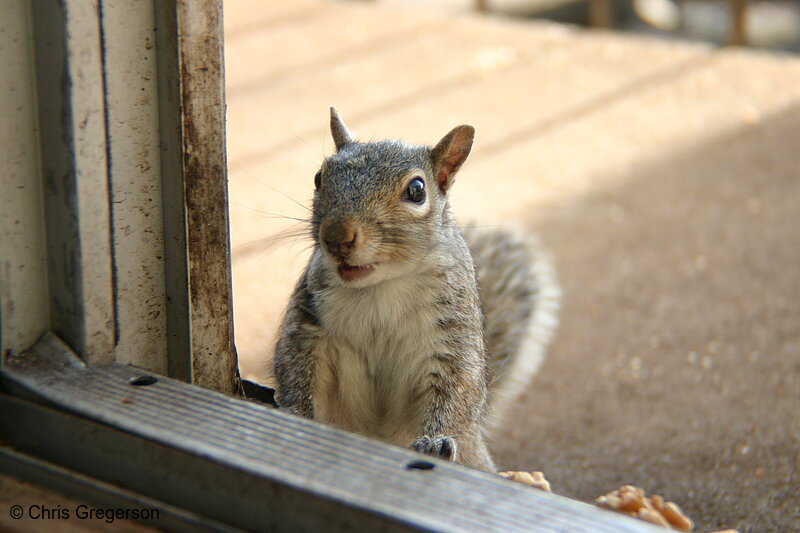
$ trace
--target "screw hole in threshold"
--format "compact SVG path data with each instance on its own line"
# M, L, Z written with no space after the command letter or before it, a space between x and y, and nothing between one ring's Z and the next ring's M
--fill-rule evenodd
M140 375L129 380L129 384L133 386L147 386L152 385L158 382L158 380L156 377L149 375Z
M435 468L435 464L427 461L421 460L417 460L419 461L414 461L406 465L406 468L410 470L431 470Z

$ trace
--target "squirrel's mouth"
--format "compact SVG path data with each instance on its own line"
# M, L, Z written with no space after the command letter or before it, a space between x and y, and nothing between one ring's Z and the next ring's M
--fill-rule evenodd
M344 281L355 281L363 278L374 272L377 266L377 263L356 266L343 263L338 266L338 273Z

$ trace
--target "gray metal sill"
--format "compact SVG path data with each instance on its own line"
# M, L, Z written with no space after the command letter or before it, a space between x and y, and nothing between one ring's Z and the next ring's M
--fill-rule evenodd
M0 416L0 471L48 485L98 505L154 506L164 510L154 526L171 530L325 531L560 532L664 532L654 526L481 472L431 458L296 417L253 403L118 364L86 366L55 336L47 334L24 355L9 358L1 373Z

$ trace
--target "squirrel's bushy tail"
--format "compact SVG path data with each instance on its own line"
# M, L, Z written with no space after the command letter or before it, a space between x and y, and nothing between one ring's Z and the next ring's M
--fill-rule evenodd
M542 249L537 239L518 230L499 228L468 227L462 230L474 259L484 319L484 334L488 360L493 376L490 386L491 413L488 427L495 427L500 423L507 408L530 382L542 362L546 346L552 337L558 322L558 311L561 293L551 258Z

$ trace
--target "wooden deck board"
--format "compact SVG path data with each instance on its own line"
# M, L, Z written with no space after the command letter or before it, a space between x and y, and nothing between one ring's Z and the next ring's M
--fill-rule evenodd
M276 70L262 58L273 45L238 43L228 46L228 95L230 127L230 160L244 164L279 154L287 148L281 134L306 135L326 121L319 118L319 111L334 102L353 125L370 118L388 124L386 135L418 135L414 124L421 115L429 129L422 134L431 139L437 135L429 121L436 120L444 127L466 114L483 132L482 138L514 128L514 121L536 121L540 113L554 114L573 105L573 99L591 99L593 95L672 64L677 64L702 52L702 47L668 45L655 41L641 41L638 46L621 46L616 38L600 34L589 35L548 24L520 24L465 16L457 17L430 16L427 24L437 30L420 32L411 39L377 36L359 45L359 55L336 49L336 61L312 60L312 67L304 67L305 54L295 52L296 58L282 57L281 64L294 60L297 65ZM404 11L378 10L371 20L376 27L400 20ZM298 34L314 35L321 18L312 25L293 28ZM418 116L409 118L410 127L397 120L392 113L404 116L419 107ZM257 52L262 57L261 63L241 59ZM294 106L285 106L287 98L300 98ZM426 106L435 105L440 112L432 116ZM338 20L352 17L342 17L328 21L335 26ZM237 66L238 62L247 63L247 69ZM340 8L350 10L349 3ZM272 143L278 141L278 151Z
M290 23L320 15L325 12L324 6L320 6L320 0L294 0L290 2L265 2L261 0L236 0L232 2L226 2L224 6L225 26L225 36L228 42L233 42L253 32L260 32L271 26L276 26Z
M348 61L361 54L370 53L373 49L390 45L396 42L413 39L416 34L431 30L431 23L439 18L435 16L398 11L396 15L377 20L372 8L363 4L339 5L321 2L319 8L321 12L282 24L268 27L261 31L251 31L227 45L226 57L230 71L236 74L228 79L227 86L231 95L257 89L262 86L299 73L307 72Z

